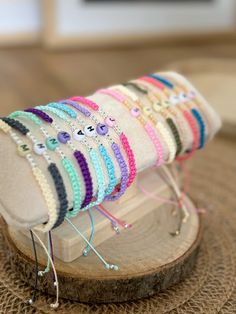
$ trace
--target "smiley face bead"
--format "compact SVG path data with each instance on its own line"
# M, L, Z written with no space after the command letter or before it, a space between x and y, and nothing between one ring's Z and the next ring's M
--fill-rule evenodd
M112 117L108 116L110 117L106 117L105 121L106 125L110 127L114 127L116 120Z
M130 112L133 117L138 117L140 114L140 109L136 107L135 107L131 109Z
M60 143L65 144L71 139L71 138L70 134L64 131L62 131L58 133L57 138Z
M95 128L91 125L86 125L84 128L84 132L86 136L91 137L93 137L97 135L96 132Z
M107 134L108 132L108 127L107 125L102 123L98 123L96 129L96 130L98 134L103 136Z
M48 137L46 140L46 145L49 150L54 151L55 151L56 148L59 147L59 143L57 139L53 137Z
M33 148L34 152L38 155L43 155L43 154L47 149L46 145L43 143L36 143Z
M22 157L25 157L31 152L31 148L26 144L22 144L18 146L17 149L18 155Z
M84 132L80 129L76 129L73 133L73 137L75 140L80 142L81 141L85 138L85 136Z

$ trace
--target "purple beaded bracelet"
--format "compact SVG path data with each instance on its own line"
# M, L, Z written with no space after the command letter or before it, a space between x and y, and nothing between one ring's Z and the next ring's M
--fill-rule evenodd
M68 100L61 100L57 103L63 104L67 104L67 105L69 104L70 105L79 111L84 115L87 117L90 117L91 116L91 112L84 107L77 103L77 102L67 99Z
M111 146L117 161L118 162L121 174L121 180L119 189L115 194L111 194L106 196L105 199L109 201L114 201L121 197L125 192L127 187L128 177L129 179L128 169L125 161L122 155L119 147L116 143L112 143L112 145Z
M120 184L119 189L115 189L114 192L110 195L108 195L104 198L108 201L114 201L120 198L125 192L127 188L127 185L129 177L128 169L125 161L118 145L114 142L112 142L111 147L112 149L120 169L121 176L121 180ZM69 100L63 100L58 102L66 105L70 105L72 106L81 112L88 117L92 117L92 115L90 111L89 110L78 103L72 100L68 99ZM108 129L106 125L102 123L98 123L96 129L99 134L104 136L108 134ZM103 125L107 128L106 133L105 131L102 135ZM101 128L101 133L100 131Z
M82 203L81 208L83 208L87 206L92 200L93 196L93 184L91 174L85 157L82 152L81 152L77 150L73 154L81 170L81 171L85 185L85 197ZM46 122L51 124L53 123L53 119L46 113L41 110L34 108L29 108L24 111L32 113L36 115Z
M86 192L85 197L81 206L81 208L83 208L87 206L92 200L93 194L93 184L92 179L87 162L83 154L79 151L76 151L75 150L74 155L77 161L80 166L81 171L84 179Z

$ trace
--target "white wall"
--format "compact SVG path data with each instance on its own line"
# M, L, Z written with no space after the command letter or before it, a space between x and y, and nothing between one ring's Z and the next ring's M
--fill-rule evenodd
M57 18L58 23L58 33L61 35L75 35L81 33L105 33L138 32L152 31L157 32L178 31L176 32L191 31L209 31L226 30L232 27L234 19L234 9L235 0L217 0L205 3L200 1L194 3L182 2L173 4L169 2L163 3L145 2L133 3L115 2L87 3L82 0L58 0Z
M8 35L20 33L36 33L40 31L42 22L42 17L40 4L41 0L0 0L0 35Z

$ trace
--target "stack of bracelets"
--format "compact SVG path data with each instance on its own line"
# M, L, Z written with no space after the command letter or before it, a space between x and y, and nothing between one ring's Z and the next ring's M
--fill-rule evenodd
M11 113L8 117L0 118L0 129L9 135L16 144L19 156L26 158L40 187L48 209L48 221L42 226L42 230L46 232L61 225L66 217L75 217L80 211L84 211L100 204L105 200L114 201L121 197L132 184L137 174L135 156L128 138L119 127L117 121L92 100L81 96L77 96L67 99L41 106ZM206 140L206 128L210 128L210 122L194 92L188 90L168 74L150 74L120 85L112 86L106 89L100 89L96 93L105 95L121 103L129 112L132 118L136 118L143 127L156 151L156 166L160 166L166 163L171 163L174 159L181 160L187 159L198 149L202 149ZM37 164L34 155L44 158L54 186L51 186ZM69 180L73 198L73 207L69 208L67 189L64 182L65 175ZM29 128L29 121L35 125L46 140L39 141ZM53 160L53 154L58 154L63 168L63 173L60 173L59 168ZM91 169L94 171L96 178L97 194L94 188L94 184ZM71 152L71 156L66 155L63 148L66 145ZM63 122L72 132L65 131L61 126ZM185 146L191 136L192 148ZM51 127L51 133L43 126L47 124ZM115 164L118 164L119 176L115 170ZM112 155L108 153L107 147L111 147ZM27 144L24 137L30 141L32 145ZM57 199L54 198L53 188L56 192ZM83 151L77 147L83 147ZM146 102L142 101L146 97ZM58 123L59 119L62 123Z
M112 221L114 229L118 232L117 224L127 227L128 226L114 217L100 205L104 201L117 201L133 183L137 174L136 163L136 157L128 137L120 128L117 121L100 104L82 96L76 96L45 105L14 112L8 116L0 119L0 130L9 135L16 145L18 155L26 159L39 186L47 208L48 218L46 222L37 228L44 232L49 232L59 226L66 220L78 231L69 219L77 216L80 212L87 211L91 214L92 208L98 211ZM146 133L155 152L156 168L170 163L174 160L183 161L193 155L196 150L203 148L211 127L211 122L194 91L188 89L170 74L166 73L146 75L120 85L115 85L105 89L101 89L96 92L95 96L99 94L121 104L130 115L132 119L136 119ZM116 265L108 264L91 245L93 233L88 240L84 255L92 248L103 262L108 269L119 269ZM48 176L41 170L37 162L37 158L43 158L46 163ZM58 155L62 167L58 167L54 159L55 154ZM33 133L40 134L41 140ZM73 200L69 199L68 195L72 195ZM65 183L65 178L70 185ZM30 129L33 123L34 128Z

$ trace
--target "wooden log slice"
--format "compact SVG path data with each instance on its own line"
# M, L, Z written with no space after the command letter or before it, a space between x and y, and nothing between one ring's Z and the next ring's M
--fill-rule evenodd
M114 236L96 248L109 263L118 264L119 271L108 271L92 251L87 257L81 257L70 263L64 263L59 260L55 261L59 277L60 297L76 301L93 303L116 302L122 302L147 297L164 290L183 279L190 273L195 263L201 238L201 221L192 203L188 198L187 203L190 215L188 222L183 225L180 235L174 237L169 233L176 230L177 218L173 216L171 205L162 206L147 215L136 223L131 230L123 230L119 236ZM7 249L9 253L9 262L14 270L19 274L20 278L33 286L34 282L34 265L32 248L22 243L20 233L16 231L10 233L4 228ZM49 294L55 293L52 283L52 277L51 273L40 279L39 289ZM38 247L40 267L43 269L46 264L45 256ZM139 208L136 210L145 210L145 208Z

